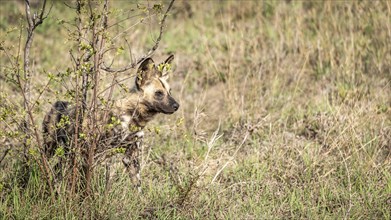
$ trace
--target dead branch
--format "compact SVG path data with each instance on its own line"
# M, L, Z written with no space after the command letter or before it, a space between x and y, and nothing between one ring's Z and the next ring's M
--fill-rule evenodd
M82 131L81 125L83 121L83 116L86 110L87 88L88 75L84 70L82 73L82 94L81 107L80 109L79 96L79 75L76 76L76 110L75 121L76 119L75 128L74 140L75 151L71 159L72 166L71 189L71 194L73 195L75 191L77 175L78 174L77 169L77 156L80 152L78 133ZM71 52L71 56L75 64L75 70L79 70L80 68L82 58L80 44L81 46L82 32L82 23L81 12L82 4L81 0L77 0L76 5L76 11L77 15L76 20L77 34L77 38L76 40L78 44L78 59L74 58L73 54Z
M30 4L30 0L25 0L25 6L26 17L28 25L27 32L27 38L24 49L24 66L25 82L24 91L21 91L27 94L26 95L27 100L26 98L24 105L26 110L30 100L30 80L31 76L30 63L30 50L33 40L34 35L34 31L37 27L43 23L43 22L47 17L51 10L53 5L51 7L46 15L44 15L47 1L45 0L43 1L43 5L38 16L37 13L31 14Z
M42 143L40 139L40 134L38 131L38 126L36 126L35 119L33 115L33 111L30 106L31 96L31 91L30 87L31 81L30 56L30 49L32 45L35 28L42 24L47 17L51 10L53 4L45 16L46 6L46 0L44 0L39 15L37 13L31 14L30 4L29 0L25 0L25 9L26 17L28 25L27 30L27 37L24 49L24 87L19 80L21 91L23 96L23 100L24 108L27 112L23 127L26 133L26 137L24 143L25 147L24 150L27 151L27 143L30 136L30 132L29 129L32 124L32 130L35 137L38 145L40 148L42 147ZM49 186L50 192L52 196L52 201L54 201L54 192L51 180L51 172L49 168L47 159L45 155L41 149L40 150L42 163L43 167L39 164L40 169L45 175Z
M95 15L90 0L88 3L90 14L90 19L92 30L92 48L94 48L95 53L93 53L93 63L92 70L94 74L92 75L93 89L92 93L90 109L91 109L91 114L89 118L90 130L90 136L93 137L92 141L90 146L88 146L86 158L85 157L86 163L84 166L86 182L85 183L86 188L85 191L86 195L88 196L92 195L92 185L94 157L95 151L97 148L100 135L98 127L97 103L98 101L98 85L100 77L101 67L102 54L105 43L104 33L107 29L108 2L109 1L105 0L104 3L102 12L103 16L100 24L97 24L97 19Z

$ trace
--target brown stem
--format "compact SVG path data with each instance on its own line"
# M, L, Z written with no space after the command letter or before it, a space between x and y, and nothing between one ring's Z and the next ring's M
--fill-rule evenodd
M93 79L94 85L92 97L91 102L91 119L90 119L92 131L92 142L91 146L89 146L87 154L86 179L86 192L87 196L91 196L91 184L93 176L94 153L98 145L98 141L100 137L99 129L97 121L97 112L98 92L100 73L101 67L100 66L102 58L102 54L105 41L104 34L107 28L107 22L108 4L107 0L105 0L102 13L103 15L101 26L102 29L98 31L97 29L96 20L91 6L91 2L89 2L91 23L92 23L92 48L94 49L93 60Z
M54 191L52 185L51 178L51 174L46 157L43 150L41 149L43 145L40 139L40 135L38 131L32 111L30 107L31 95L31 80L30 57L30 49L32 45L34 34L35 28L39 26L44 20L48 16L44 16L45 9L46 5L46 0L44 0L39 17L35 12L33 16L31 15L30 4L29 0L25 0L25 7L26 17L28 25L27 32L27 37L24 50L24 87L20 83L20 86L22 89L24 108L27 113L24 123L24 129L26 132L26 136L24 144L25 146L25 151L27 151L27 143L30 136L30 127L33 127L33 132L40 150L41 158L43 167L40 166L41 171L45 174L49 187L51 195L52 200L54 203ZM27 154L27 152L24 153Z
M85 111L86 107L87 86L87 73L83 71L82 74L82 104L80 112L79 95L79 87L78 89L79 81L79 76L76 76L76 121L74 137L74 145L75 151L72 158L72 168L71 189L71 196L75 193L76 182L77 176L77 156L80 151L78 140L79 133L81 130L80 126L83 120L83 115ZM81 0L77 0L76 13L77 11L77 32L78 36L77 40L78 44L78 58L74 61L76 65L75 69L76 71L82 69L80 68L81 56L82 56L80 47L82 35L81 31L82 31L81 11L82 5Z

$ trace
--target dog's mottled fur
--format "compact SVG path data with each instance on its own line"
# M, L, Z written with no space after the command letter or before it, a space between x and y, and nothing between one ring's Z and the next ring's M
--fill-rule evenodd
M122 161L126 168L134 184L140 191L140 186L141 182L140 175L139 155L141 146L141 141L144 134L142 130L151 119L158 113L171 114L178 110L179 105L171 95L170 87L167 82L168 76L167 68L168 69L174 57L171 54L166 61L156 66L153 60L150 58L145 59L139 66L134 87L125 98L115 101L107 112L107 106L101 106L96 109L97 113L97 127L99 136L98 143L95 153L95 161L100 161L104 158L108 157L113 148L122 148L126 151ZM76 115L75 106L67 102L61 101L57 101L45 117L43 123L43 133L45 150L48 157L52 156L58 147L62 147L67 154L70 151L74 140ZM57 166L62 167L61 160Z

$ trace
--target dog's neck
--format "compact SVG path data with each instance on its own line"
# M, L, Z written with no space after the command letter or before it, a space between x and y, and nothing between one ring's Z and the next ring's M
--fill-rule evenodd
M115 104L116 108L114 114L118 116L122 122L126 123L129 128L135 126L140 129L144 128L149 121L153 119L153 118L157 113L156 111L152 111L147 103L143 102L142 94L139 92L132 92L125 98L118 100Z
M153 119L153 117L158 113L154 111L150 111L148 108L148 106L144 105L145 104L141 102L133 109L128 109L128 114L131 114L131 118L134 125L142 129L143 128L145 127L147 123Z

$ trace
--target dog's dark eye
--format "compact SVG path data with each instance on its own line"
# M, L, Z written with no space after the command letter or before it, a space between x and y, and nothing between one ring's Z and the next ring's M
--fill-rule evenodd
M164 95L163 91L159 91L161 90L155 92L155 96L160 97L162 97Z

